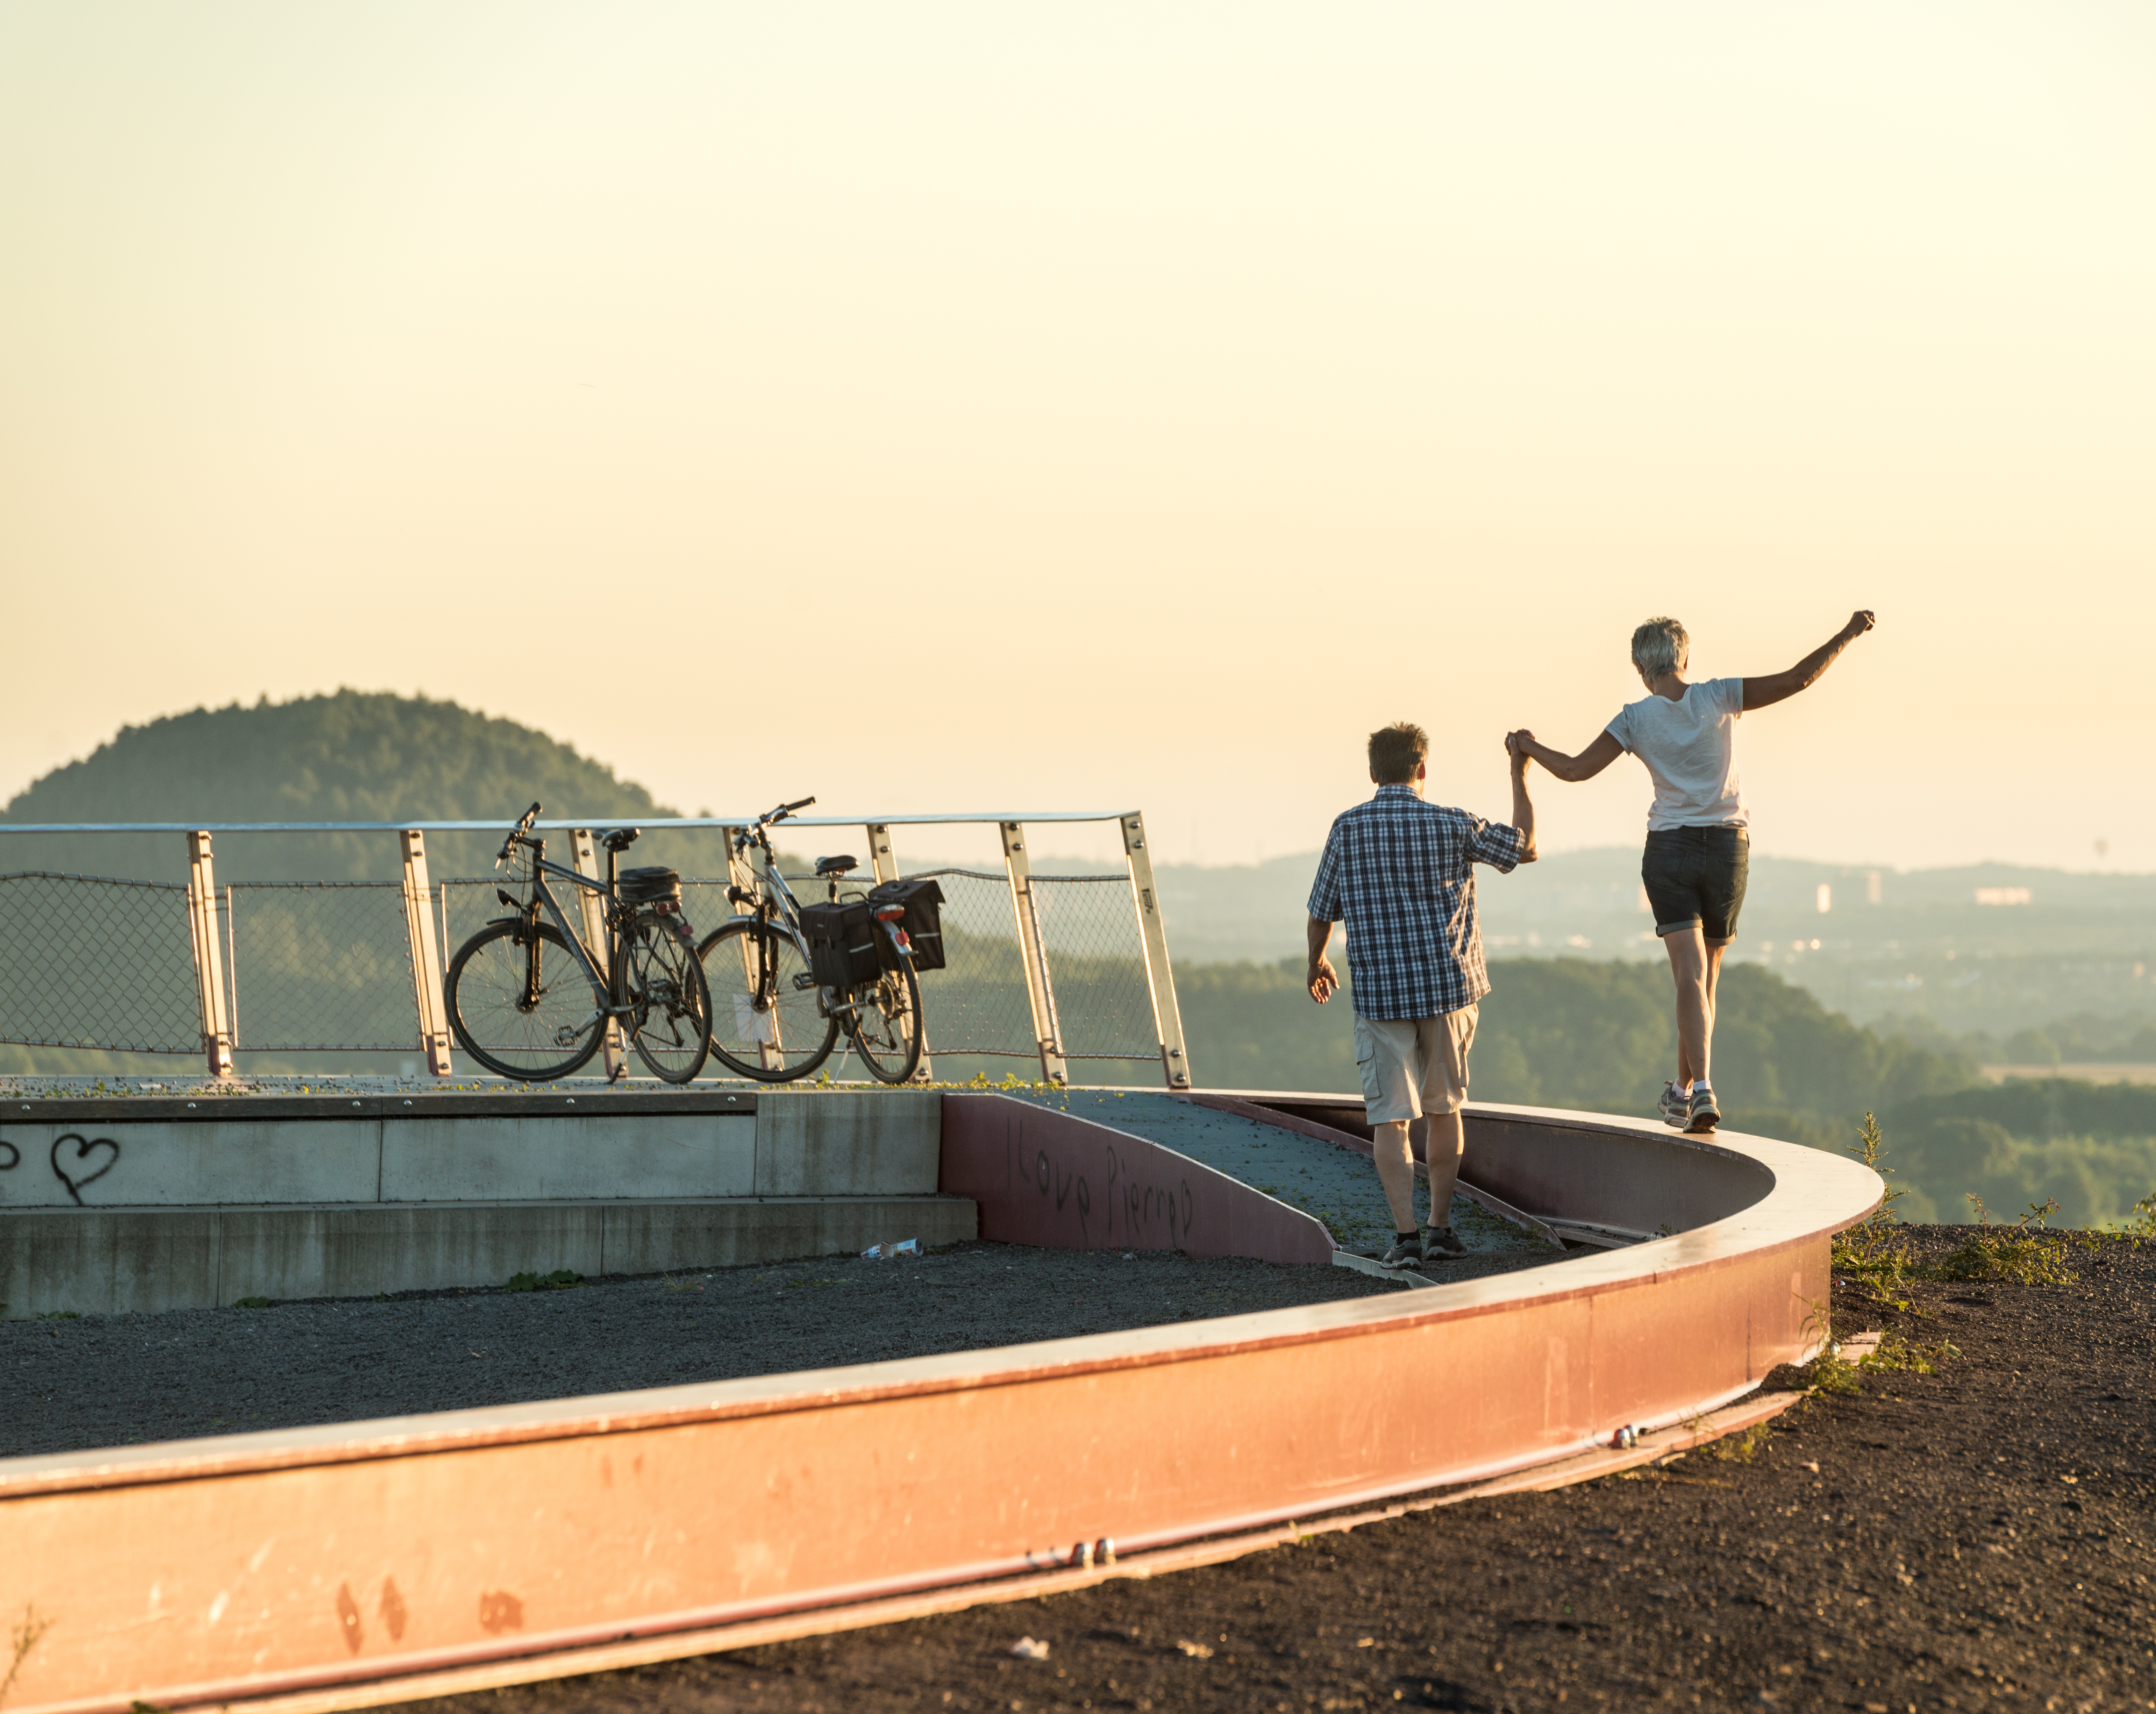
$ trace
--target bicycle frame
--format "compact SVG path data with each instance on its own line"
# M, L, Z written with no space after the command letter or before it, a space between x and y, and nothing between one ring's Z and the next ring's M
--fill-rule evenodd
M586 1019L586 1028L604 1019L625 1016L634 1008L624 1002L619 988L622 937L612 909L608 913L606 966L603 970L547 882L547 875L557 875L586 891L597 893L613 906L613 854L609 851L608 879L603 884L544 858L545 841L521 836L516 842L530 849L531 900L519 914L520 919L536 923L541 903L597 990L607 995L608 1004ZM538 962L535 955L527 961L527 983L536 987ZM530 997L536 1003L536 991Z
M735 839L736 854L744 854L752 844L760 849L764 857L755 901L755 917L784 931L806 957L807 948L801 928L800 902L779 870L766 821L761 820ZM858 1003L850 993L824 988L828 1014L843 1019L858 1009ZM767 1001L770 984L775 982L775 970L768 965L758 975L758 984ZM879 921L875 927L898 944L896 933L889 923ZM840 879L828 876L832 897L835 900Z

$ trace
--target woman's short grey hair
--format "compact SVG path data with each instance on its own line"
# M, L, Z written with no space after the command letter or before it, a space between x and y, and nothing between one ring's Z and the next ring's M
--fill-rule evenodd
M1631 657L1635 666L1650 680L1683 670L1688 662L1689 638L1683 626L1671 617L1655 617L1638 627L1632 636Z

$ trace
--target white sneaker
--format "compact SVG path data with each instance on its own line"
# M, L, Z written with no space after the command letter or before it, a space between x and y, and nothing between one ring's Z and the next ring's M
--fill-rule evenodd
M1678 1093L1675 1081L1666 1081L1658 1103L1658 1113L1664 1123L1674 1129L1683 1130L1689 1125L1691 1111L1689 1097Z

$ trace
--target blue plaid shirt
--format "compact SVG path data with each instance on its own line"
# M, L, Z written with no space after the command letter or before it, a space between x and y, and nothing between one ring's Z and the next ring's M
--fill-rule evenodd
M1472 1005L1490 991L1476 905L1474 862L1509 873L1522 859L1522 842L1516 827L1485 821L1457 808L1426 803L1407 785L1383 785L1374 798L1342 813L1331 827L1307 906L1312 919L1346 923L1354 1010L1377 1020L1432 1017Z

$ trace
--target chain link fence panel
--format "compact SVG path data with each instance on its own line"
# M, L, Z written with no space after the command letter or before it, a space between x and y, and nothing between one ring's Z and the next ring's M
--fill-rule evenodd
M162 1053L198 1053L202 1041L184 885L35 871L0 875L0 1039L27 1045Z
M227 973L234 1049L280 1051L411 1051L417 1039L417 1019L409 940L400 884L379 882L239 883L225 889L231 957Z
M1066 1059L1077 1060L1129 1060L1159 1062L1160 1048L1130 880L1126 875L1035 876L1032 880Z
M1039 1059L1008 882L1004 875L951 869L924 871L908 879L934 879L945 895L942 916L946 968L921 973L921 1008L928 1053L932 1058L948 1055Z

